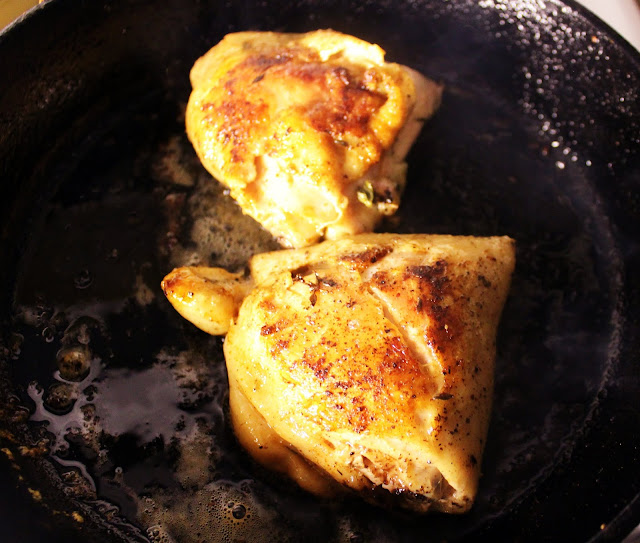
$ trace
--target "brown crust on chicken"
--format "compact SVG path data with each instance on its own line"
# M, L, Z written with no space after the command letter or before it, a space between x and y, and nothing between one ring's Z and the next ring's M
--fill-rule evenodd
M496 332L515 262L514 242L507 237L481 238L454 236L367 234L302 249L258 254L250 260L252 288L245 282L242 287L247 294L238 312L231 306L220 307L225 322L233 318L224 345L229 379L232 417L238 439L258 461L293 478L304 488L324 496L334 493L339 485L361 493L367 500L388 503L396 500L401 506L421 512L432 510L459 513L469 510L475 497L491 407ZM222 271L196 268L192 271L175 270L164 284L181 293L181 278L192 291L198 284L203 290L193 293L206 315L212 304L225 300L228 289L238 289L238 277ZM176 296L169 298L184 316L199 317L197 307ZM202 317L193 321L204 329Z
M323 237L338 238L344 235L371 230L382 216L396 211L405 181L405 155L425 119L433 113L439 104L441 88L415 72L397 64L384 62L384 52L377 46L334 31L323 30L304 34L286 34L267 32L243 32L229 35L195 63L191 73L193 89L186 111L187 132L203 164L213 176L226 185L243 210L260 222L286 245L297 247L307 245Z
M460 513L469 510L475 497L491 407L496 330L514 265L514 244L509 238L478 238L447 236L369 234L303 249L255 255L250 265L256 287L245 300L224 344L231 386L238 389L260 413L283 448L288 447L329 478L361 493L367 499L378 501L382 495L374 487L402 497L400 505L420 512L431 510ZM250 451L255 442L241 438Z

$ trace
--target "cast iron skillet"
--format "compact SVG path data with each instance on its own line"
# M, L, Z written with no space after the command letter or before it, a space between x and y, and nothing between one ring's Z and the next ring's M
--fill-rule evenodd
M640 369L640 257L638 239L640 228L640 57L621 38L571 1L438 0L298 1L59 1L46 2L0 36L1 311L2 529L8 540L157 541L173 530L174 540L411 541L619 541L640 522ZM442 108L424 131L411 154L408 189L398 218L382 226L385 231L512 235L518 241L518 264L499 336L494 410L477 504L469 515L415 517L365 506L356 499L338 503L320 502L290 487L253 465L237 446L226 421L226 388L220 341L200 333L177 317L160 294L159 281L172 266L193 261L238 268L250 252L276 247L266 234L238 211L197 162L184 135L181 115L189 93L188 72L194 60L229 31L248 29L304 31L328 26L382 44L391 60L408 64L446 85ZM54 370L63 348L83 349L92 369L77 383L63 383ZM204 442L204 462L185 471L184 461ZM161 515L182 505L182 521ZM74 392L56 400L55 391Z

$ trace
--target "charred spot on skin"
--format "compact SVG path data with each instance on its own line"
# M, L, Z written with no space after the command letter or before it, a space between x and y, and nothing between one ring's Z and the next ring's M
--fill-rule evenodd
M340 261L350 265L351 268L359 272L361 272L371 265L374 264L392 252L393 248L382 246L384 247L372 247L362 252L347 255L340 257Z
M241 84L233 80L225 82L230 98L222 101L216 108L212 109L206 119L219 127L216 139L224 145L232 145L230 152L233 162L244 161L247 155L247 143L249 136L255 129L256 123L260 123L269 107L264 103L252 102L234 95L234 84Z
M316 275L319 284L326 287L330 287L332 288L338 286L338 283L334 280L330 278L327 278Z
M314 375L319 381L323 381L329 376L330 368L331 370L331 365L327 365L329 366L318 367L318 368L314 370Z
M276 306L275 305L271 299L262 299L264 300L260 301L259 307L265 311L271 313L276 310Z
M430 266L426 265L422 266L412 266L407 269L406 276L407 279L413 276L429 283L438 291L442 291L446 285L450 280L446 274L448 266L446 260L438 260L434 265Z
M263 73L271 67L284 64L290 61L294 58L295 54L292 50L282 49L272 51L272 54L259 54L247 56L245 60L239 64L237 69L240 71L256 71L260 70Z
M296 281L305 282L305 277L306 277L313 273L312 268L308 265L304 265L295 269L290 272L292 280Z
M388 98L382 94L366 88L352 77L348 70L343 67L328 67L317 64L313 78L320 86L326 99L315 103L308 112L311 124L317 131L329 133L334 140L343 140L342 135L346 133L350 133L360 137L367 133L372 116L383 106Z
M338 343L323 336L320 341L320 345L322 345L330 349L333 349L338 347Z
M438 394L434 396L433 395L433 399L442 400L448 400L452 398L453 398L453 394L445 392L442 392Z
M479 273L477 277L479 282L486 288L488 288L492 287L492 284L484 275L480 274Z
M270 325L265 325L261 327L260 334L262 336L267 336L275 333L280 331L285 325L281 320L277 322Z
M300 282L306 285L311 289L310 302L312 306L315 306L317 302L317 294L319 290L323 290L326 288L333 288L339 285L334 279L319 276L310 266L306 265L291 271L291 277L294 282Z
M296 360L291 363L291 370L297 369L305 371L307 369L311 370L315 378L320 381L324 381L331 377L331 370L333 366L333 363L328 361L325 355L323 354L317 357L311 355L303 354L302 358Z
M313 104L308 111L309 122L317 131L330 133L334 140L343 140L341 134L348 133L362 135L368 130L370 119L387 100L387 96L369 89L363 84L355 79L347 69L324 64L314 51L303 47L275 48L267 54L249 56L235 69L231 71L244 76L246 81L250 75L253 82L268 70L272 70L275 76L286 79L296 80L317 85L326 99ZM255 72L261 72L255 77Z
M278 339L273 345L270 349L270 352L272 356L276 355L282 352L283 351L288 349L289 345L289 341L288 339L284 340L282 339Z
M351 426L353 431L358 434L364 432L368 427L371 419L373 421L373 417L368 416L368 412L365 406L359 406L351 411L353 415L348 417L348 421Z
M404 345L399 338L393 336L387 343L387 347L384 358L379 367L379 369L385 372L392 372L400 368L406 368L412 361Z

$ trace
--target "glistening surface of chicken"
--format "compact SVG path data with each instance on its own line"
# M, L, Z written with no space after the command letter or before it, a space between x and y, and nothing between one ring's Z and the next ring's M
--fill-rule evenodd
M418 235L366 234L302 249L258 254L251 259L251 278L204 273L202 268L180 268L170 273L163 282L164 292L178 311L206 331L219 335L227 322L229 327L224 347L229 378L231 415L238 439L257 461L287 474L311 492L327 496L345 487L361 492L367 500L397 501L401 506L421 512L432 510L456 513L468 511L475 498L491 408L496 331L515 263L514 241L506 237L485 238ZM247 295L239 309L226 302L241 282ZM220 312L214 319L192 318L210 311L221 298Z
M195 63L190 74L193 89L186 109L186 131L203 165L217 179L229 187L231 195L247 214L259 222L287 247L303 247L324 238L335 239L351 234L371 231L383 216L395 213L407 178L405 157L424 122L439 105L442 88L413 70L384 60L385 53L380 47L335 31L320 30L303 34L263 32L244 32L229 34Z

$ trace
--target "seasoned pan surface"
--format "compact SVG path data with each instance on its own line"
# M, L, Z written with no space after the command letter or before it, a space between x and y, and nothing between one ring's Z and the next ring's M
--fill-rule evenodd
M640 58L621 38L571 2L550 1L286 2L48 2L0 37L0 169L2 176L1 356L3 497L3 517L20 537L128 541L314 541L619 540L640 522L640 449L639 290L640 172ZM301 31L331 27L381 44L389 59L412 66L446 85L442 108L426 126L409 158L408 188L399 215L380 230L483 235L506 234L516 238L518 264L499 334L494 410L477 504L469 515L417 517L370 507L357 501L323 502L304 494L253 464L238 446L228 423L226 378L220 340L199 333L170 309L159 288L161 277L174 266L198 263L241 269L251 253L276 248L274 240L239 209L201 167L184 133L183 114L189 91L188 72L194 60L229 31L248 29ZM13 516L5 513L9 503L20 504Z

